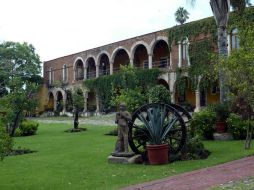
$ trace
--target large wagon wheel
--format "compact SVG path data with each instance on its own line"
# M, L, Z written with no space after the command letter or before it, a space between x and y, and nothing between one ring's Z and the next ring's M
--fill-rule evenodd
M135 153L140 154L145 154L146 150L146 144L148 143L149 137L149 133L145 127L144 123L139 119L139 115L142 114L143 118L147 118L147 116L148 110L152 111L155 107L162 106L160 107L165 107L167 116L164 121L165 126L167 126L170 122L173 123L173 126L166 136L165 140L169 145L169 149L170 153L175 154L176 154L181 151L181 150L185 144L186 140L186 127L183 119L176 109L169 105L161 103L151 103L153 104L148 104L141 107L134 112L132 116L132 121L129 127L129 144L131 148Z
M191 123L189 123L192 118L192 117L188 111L182 107L176 104L169 104L170 106L177 110L180 115L183 119L187 128L188 131L189 129L189 124Z

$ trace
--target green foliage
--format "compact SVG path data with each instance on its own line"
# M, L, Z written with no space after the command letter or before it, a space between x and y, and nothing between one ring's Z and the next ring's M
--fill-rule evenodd
M147 98L142 92L140 88L137 88L133 89L129 89L127 90L121 89L118 96L117 94L114 99L111 100L111 105L117 107L122 103L126 103L127 109L128 111L132 113L135 110L147 102Z
M192 130L193 131L198 135L207 139L213 139L213 133L215 132L215 128L216 114L213 110L209 108L206 108L196 113L195 112L190 122L190 126Z
M230 112L229 107L227 103L219 103L214 105L212 106L214 107L212 107L216 114L216 117L217 121L221 122L225 122L229 116Z
M38 102L36 93L37 93L42 81L40 75L41 68L39 56L35 52L35 50L33 46L26 43L5 42L0 45L0 75L4 85L4 89L9 89L9 92L0 98L0 111L6 113L6 120L8 128L8 132L14 136L15 129L18 128L20 121L21 121L25 111L34 111L36 107Z
M143 117L145 116L141 113L142 114L138 114L139 119L144 123L145 128L149 133L148 139L149 138L148 142L153 145L159 145L165 143L164 141L167 135L171 128L175 125L175 121L173 121L169 123L165 126L165 123L164 123L167 116L166 107L162 104L163 105L159 104L158 105L154 105L152 109L147 110L147 117Z
M83 111L84 107L84 98L83 93L81 89L77 88L78 89L74 89L74 91L72 95L73 105L74 109L78 110L78 112L79 112Z
M160 72L158 69L150 69L138 70L130 66L121 66L120 71L111 75L105 76L101 76L95 79L86 80L84 83L86 87L90 89L95 91L98 95L102 105L102 109L105 110L109 109L113 104L113 106L118 104L115 99L126 99L130 95L134 93L134 90L138 89L137 95L142 94L146 97L145 93L149 87L155 85ZM131 110L134 109L135 105L136 104L134 100L130 99L132 106ZM120 95L120 92L125 94L121 97L116 97ZM128 105L130 102L124 102ZM139 102L143 100L137 100ZM132 90L129 92L130 88Z
M149 102L152 103L162 102L163 103L170 104L171 100L170 96L170 92L167 88L162 85L157 85L149 89L148 95L149 99Z
M0 119L0 161L2 161L7 154L8 156L8 154L11 150L13 146L13 140L8 134L6 131L6 129L2 123Z
M180 23L181 24L185 23L187 20L188 18L189 20L189 12L185 9L183 8L185 7L179 7L175 13L175 18L176 22Z
M227 120L227 124L229 132L232 134L234 139L237 140L244 140L246 137L247 129L248 125L248 121L242 119L239 115L232 113L231 113L228 118Z
M186 145L186 159L196 160L197 159L205 159L209 156L210 152L209 151L205 149L204 145L200 138L197 136L194 137L189 139L188 138Z
M24 120L20 125L19 128L21 137L22 136L28 136L35 135L38 129L39 123L35 121L28 120Z

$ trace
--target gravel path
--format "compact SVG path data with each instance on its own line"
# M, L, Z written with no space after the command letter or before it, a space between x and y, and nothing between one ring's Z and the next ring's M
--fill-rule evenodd
M80 117L79 119L79 123L82 124L92 125L107 126L116 126L115 122L114 124L115 118L115 114L110 114L106 115L97 116L85 117ZM65 123L72 124L73 122L73 118L71 117L47 117L43 118L35 118L35 120L36 120L43 123Z

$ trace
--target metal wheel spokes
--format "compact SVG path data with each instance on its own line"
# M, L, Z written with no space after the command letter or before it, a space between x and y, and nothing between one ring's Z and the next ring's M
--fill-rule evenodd
M146 149L146 144L148 143L150 135L144 124L144 122L149 122L148 112L152 113L154 109L159 109L157 108L164 110L165 108L165 118L163 124L164 128L166 128L166 126L171 125L170 129L165 138L165 142L167 142L168 143L170 148L170 152L174 154L178 153L182 148L184 146L186 138L186 128L185 123L181 116L177 111L177 110L170 106L170 105L159 103L151 103L153 104L148 104L141 107L134 112L132 118L132 124L130 125L129 134L129 144L132 150L136 153L144 153Z

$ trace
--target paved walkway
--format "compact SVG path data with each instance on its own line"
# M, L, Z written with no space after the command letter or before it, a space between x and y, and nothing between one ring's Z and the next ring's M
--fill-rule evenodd
M185 173L175 176L170 177L163 179L149 182L138 185L131 186L123 189L124 190L203 190L211 188L212 186L216 186L230 181L238 180L252 176L254 176L254 156L250 156L252 157L247 157L242 159L230 162L216 166Z

